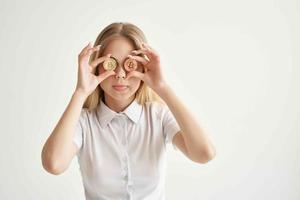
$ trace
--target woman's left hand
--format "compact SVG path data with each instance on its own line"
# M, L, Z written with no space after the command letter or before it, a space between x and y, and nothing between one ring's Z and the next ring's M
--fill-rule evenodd
M131 77L136 77L140 79L146 83L152 89L157 92L157 90L161 89L165 84L165 80L162 74L160 59L160 58L157 52L151 47L147 44L146 43L142 43L142 47L141 49L132 51L133 54L136 54L127 56L136 60L136 61L141 63L146 69L144 73L135 70L128 73L126 79L128 79ZM141 53L146 55L148 59L143 58L145 57L138 56L136 55L141 54Z

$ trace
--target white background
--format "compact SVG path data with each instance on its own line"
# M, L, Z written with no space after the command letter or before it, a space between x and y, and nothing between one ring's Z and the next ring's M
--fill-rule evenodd
M213 1L111 1L57 1L18 1L0 0L0 46L1 135L0 144L0 199L52 200L61 199L84 200L84 193L77 161L73 160L69 169L60 176L51 175L42 168L40 155L43 145L69 102L76 85L77 73L77 57L82 48L90 41L94 42L101 29L115 21L133 22L144 31L150 45L160 53L166 77L178 96L193 112L212 138L217 150L217 156L207 164L198 164L189 160L179 151L168 148L168 169L166 183L166 192L167 200L248 200L281 199L296 200L300 199L299 159L300 101L299 89L300 81L300 2L291 0Z

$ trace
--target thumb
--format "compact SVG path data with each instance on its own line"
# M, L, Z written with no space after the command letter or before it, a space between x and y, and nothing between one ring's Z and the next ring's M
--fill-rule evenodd
M106 79L108 77L112 75L115 75L117 73L114 71L106 71L97 76L97 78L99 82L99 83Z
M127 80L132 77L136 77L144 81L144 76L145 74L138 71L134 71L136 70L129 72L127 75L126 80Z

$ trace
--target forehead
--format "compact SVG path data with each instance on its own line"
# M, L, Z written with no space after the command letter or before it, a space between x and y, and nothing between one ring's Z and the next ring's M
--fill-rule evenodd
M109 54L109 53L113 55L111 56L121 59L125 57L129 54L130 54L133 49L134 51L134 46L132 42L127 38L123 37L115 37L108 43L104 51L103 50L103 55Z

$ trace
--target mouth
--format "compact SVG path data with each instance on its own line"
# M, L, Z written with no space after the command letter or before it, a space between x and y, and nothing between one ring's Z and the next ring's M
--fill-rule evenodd
M128 85L114 85L113 88L117 91L122 92L120 91L124 91L128 89Z

